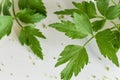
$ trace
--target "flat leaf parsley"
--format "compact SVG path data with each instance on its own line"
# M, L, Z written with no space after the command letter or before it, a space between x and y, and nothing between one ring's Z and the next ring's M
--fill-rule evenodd
M18 23L21 28L21 30L19 36L18 36L21 43L22 45L26 44L25 45L29 46L36 56L37 55L39 58L43 59L43 55L41 45L40 47L40 43L37 37L42 38L46 39L45 38L45 36L36 28L34 23L39 22L43 19L46 18L46 10L43 2L41 1L43 0L18 0L19 11L16 14L14 4L14 0L2 0L0 4L0 40L3 36L8 35L12 32L11 31L13 24L14 19L15 19L17 23ZM24 24L23 26L21 23L22 21Z
M96 42L101 53L104 57L108 57L108 59L112 61L116 66L119 66L119 62L118 60L117 53L120 47L120 25L119 23L115 23L114 20L120 18L120 3L116 4L113 0L97 0L94 2L91 1L73 2L73 4L75 7L76 8L61 10L63 11L56 11L55 14L60 15L62 15L71 16L72 20L72 21L67 20L63 20L60 22L55 23L48 25L53 28L54 28L59 31L64 33L66 33L64 34L72 39L82 39L88 37L86 36L91 36L91 38L82 45L72 45L74 44L67 45L61 53L57 63L56 63L55 67L62 65L62 64L67 63L66 67L61 71L61 79L66 80L70 80L73 75L77 76L78 74L88 63L89 58L87 54L87 49L85 48L90 41L94 38L96 39ZM113 23L113 26L109 26L109 28L106 28L105 26L106 22L110 22ZM110 5L110 3L111 2L114 4Z

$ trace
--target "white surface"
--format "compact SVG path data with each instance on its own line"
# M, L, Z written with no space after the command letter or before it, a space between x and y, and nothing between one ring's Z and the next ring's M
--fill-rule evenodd
M65 9L63 8L68 8L72 7L71 4L72 3L68 0L43 0L45 4L46 8L47 6L48 17L40 23L37 24L37 28L39 28L44 34L47 38L46 40L42 39L40 39L42 48L43 48L44 58L44 60L42 61L35 56L27 47L21 45L18 40L17 37L17 33L19 29L16 27L19 26L15 24L12 31L11 35L8 37L4 37L0 42L0 80L61 80L60 77L60 73L62 69L63 69L65 65L63 65L57 68L54 68L54 66L60 53L64 48L67 44L83 44L85 40L84 39L82 43L81 40L72 40L65 36L64 34L57 31L51 28L47 27L46 29L42 27L42 25L43 23L47 25L54 22L59 21L58 16L52 13L59 9L60 10ZM120 68L117 67L113 64L107 59L106 59L100 54L96 44L95 45L94 39L87 47L89 58L90 63L86 66L85 67L80 74L76 77L72 77L72 79L70 80L117 80L117 78L119 78L118 80L120 80ZM105 67L109 67L110 69L108 72ZM95 74L96 78L92 78ZM58 5L61 5L61 8L58 7ZM103 60L99 60L99 56L101 59ZM118 55L120 55L119 52Z

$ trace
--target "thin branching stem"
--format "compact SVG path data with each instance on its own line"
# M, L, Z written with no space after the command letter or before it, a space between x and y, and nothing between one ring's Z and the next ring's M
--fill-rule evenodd
M93 36L86 42L85 43L83 46L84 47L95 37Z
M111 0L113 4L117 5L115 1L113 0Z
M110 22L115 26L116 26L116 23L113 21Z
M120 29L116 26L118 25L113 21L110 22L114 24L114 28Z
M100 18L104 19L106 17L101 16L97 16L99 15L95 16L96 18Z
M1 6L2 7L2 5L4 1L5 0L2 0L0 4ZM1 11L0 14L2 14L2 9L1 7Z
M14 17L16 21L21 28L23 28L23 27L19 21L16 16L14 5L14 0L12 0L12 9Z

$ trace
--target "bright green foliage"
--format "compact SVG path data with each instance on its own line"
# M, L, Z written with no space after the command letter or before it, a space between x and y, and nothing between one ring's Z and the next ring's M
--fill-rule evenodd
M95 38L100 51L103 56L109 58L116 66L120 66L119 65L117 54L118 49L119 51L120 45L120 24L117 23L113 21L115 19L119 17L120 17L120 4L109 4L111 0L96 0L96 3L95 3L91 1L87 2L88 1L83 1L79 3L73 1L73 5L76 7L71 9L66 9L62 11L58 11L54 13L60 15L70 15L73 20L71 21L66 21L64 20L60 22L51 24L48 26L52 27L61 32L63 32L69 37L73 39L82 39L88 37L86 36L91 36L91 38L82 45L84 46L74 45L67 45L61 53L57 63L56 63L55 67L59 66L65 63L67 63L66 67L62 70L61 75L61 79L66 80L70 80L73 75L77 76L80 71L81 73L82 68L84 68L84 66L88 64L88 56L87 52L85 48L88 43L94 38ZM15 19L21 28L19 39L22 45L26 45L29 46L34 53L36 55L40 58L43 59L43 55L41 46L39 41L38 38L44 38L45 40L45 36L37 29L32 25L35 23L40 21L46 17L46 10L42 0L18 0L18 5L20 10L19 10L17 14L16 13L14 7L14 0L3 0L0 4L0 14L1 12L0 19L0 39L4 36L10 34L13 23L13 19ZM110 21L115 25L113 26L109 26L109 29L103 26L105 26L106 21ZM26 26L22 26L21 22L19 22L19 20L25 23ZM10 10L12 4L12 16L10 12ZM97 14L96 10L97 12L98 10L101 14L102 15Z
M87 36L86 33L84 36L78 29L77 31L76 27L72 22L68 21L63 21L60 23L55 23L48 26L50 26L58 30L59 31L66 33L64 34L73 39L79 39L83 38Z
M11 8L12 2L11 4L10 0L5 0L2 7L2 3L1 6L1 10L3 10L3 15L11 15L9 9Z
M115 36L116 35L113 35L112 31L108 29L103 31L102 31L96 34L96 40L99 48L103 56L104 55L106 57L108 57L111 61L112 59L112 62L118 66L119 66L118 58L117 57L116 52L119 50L115 50L117 49L113 46L113 42L115 42L113 40Z
M19 6L19 8L22 9L29 8L36 11L35 12L35 13L39 13L45 15L46 15L46 12L45 7L42 1L43 0L19 0L19 4L18 2Z
M23 46L25 44L30 47L35 54L42 59L43 59L42 49L41 49L38 39L35 37L45 38L43 34L37 29L33 26L27 26L23 28L20 33L19 38L20 41Z
M10 16L0 16L0 40L3 36L8 35L11 33L11 29L13 24L13 18Z
M113 33L114 37L112 42L114 47L117 49L115 50L119 50L120 46L120 32L116 30L114 30Z
M111 20L117 18L115 17L119 17L120 13L120 4L112 6L110 6L107 11L105 16L106 16L107 19Z
M116 18L119 17L120 13L120 4L118 4L110 6L109 5L110 0L98 0L96 1L97 3L97 7L100 13L105 17L107 18L105 19L112 20Z
M25 9L23 10L21 10L21 11L17 13L17 16L22 22L27 23L35 23L40 21L45 18L45 16L41 14L37 13L35 13L35 10Z
M16 17L18 17L20 21L24 22L25 23L33 24L37 22L39 22L46 17L46 10L43 2L41 1L43 0L19 0L18 3L19 8L20 10L16 15ZM31 49L34 53L35 54L40 58L43 59L43 55L41 47L38 39L37 38L37 37L44 38L45 38L43 34L37 29L33 26L27 26L23 27L20 33L19 39L21 43L22 44L24 45L25 44L31 48Z
M81 3L73 2L73 5L77 8L73 9L66 9L63 11L56 11L55 14L64 15L73 15L74 11L75 12L79 14L83 13L83 12L87 14L89 18L93 18L96 17L97 14L96 11L94 3L92 1L88 2L84 1Z
M82 68L84 68L85 65L88 64L88 56L85 48L78 45L69 45L65 47L65 48L60 55L61 56L58 60L57 64L55 65L56 67L67 62L68 62L67 66L65 67L61 73L61 79L66 80L70 80L73 74L76 76L77 76L79 72L80 72Z
M106 20L104 19L102 20L97 20L92 23L92 27L95 32L103 28L105 24Z
M76 13L74 13L74 18L73 18L76 28L81 31L81 33L88 35L88 34L92 33L91 26L91 24L87 15L85 14L80 14L80 15Z
M61 65L67 63L66 67L61 71L61 79L64 80L71 80L71 78L73 75L73 73L76 77L83 67L85 66L84 65L88 63L88 56L85 48L88 43L94 38L96 39L96 42L100 51L103 56L108 58L110 60L117 66L119 66L119 62L118 60L117 53L120 48L120 24L117 23L113 21L113 20L119 17L120 17L120 4L114 4L116 3L110 5L110 0L95 0L96 3L95 3L91 1L87 2L88 1L77 2L73 2L73 4L75 7L76 8L69 9L65 9L60 11L56 11L55 14L60 15L70 15L73 20L72 22L64 20L60 22L54 23L50 25L49 26L61 32L64 32L66 36L67 36L73 39L82 39L88 37L86 36L91 36L91 38L83 44L83 46L74 45L70 45L66 46L60 55L60 57L58 60L58 61L55 66L57 66L56 67ZM112 22L115 25L113 26L109 26L109 28L106 28L105 25L108 21ZM97 12L98 11L102 14L98 14ZM111 19L112 21L110 21Z
M19 0L19 1L18 5L20 9L22 9L29 8L28 1L29 0Z
M96 0L97 4L97 7L100 13L104 16L106 13L109 6L109 4L110 0Z
M65 35L66 35L73 39L80 39L85 37L89 34L91 34L91 24L87 16L84 14L78 15L80 14L74 13L74 18L73 19L74 23L73 23L69 21L63 21L60 23L55 23L48 26L50 26L60 31L65 33Z
M3 36L8 35L12 32L11 31L13 24L13 20L17 20L16 21L21 28L20 35L19 34L19 39L22 45L26 44L26 45L30 47L33 52L40 58L43 59L43 56L41 47L39 42L38 37L41 38L45 38L45 36L37 29L33 26L37 22L39 22L46 17L46 10L43 2L41 1L43 0L19 0L18 3L15 3L14 0L2 0L0 3L0 40ZM15 7L17 7L13 4L17 4L19 7L20 9L17 14L15 10ZM24 22L24 26L25 25L24 27L20 21ZM19 21L18 19L19 17Z
M97 14L96 11L94 3L92 1L88 2L84 1L81 3L79 3L73 2L73 4L77 9L78 7L78 10L82 11L80 12L84 12L90 17L88 18L92 18L96 17Z
M74 12L79 13L80 13L80 11L76 9L66 9L62 11L56 11L55 14L62 15L73 15Z

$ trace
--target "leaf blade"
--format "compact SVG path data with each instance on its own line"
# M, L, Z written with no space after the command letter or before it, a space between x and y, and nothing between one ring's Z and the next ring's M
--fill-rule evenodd
M40 22L43 18L44 20L45 16L41 14L37 13L34 13L34 10L26 9L22 10L21 11L17 13L17 16L22 22L27 23L33 23Z
M82 10L82 12L86 13L90 19L93 18L95 18L97 14L96 11L96 10L94 2L90 1L91 2L83 1L81 4L82 7L78 9L81 10Z
M20 9L25 9L25 8L29 9L29 8L36 11L35 12L35 13L39 13L45 15L46 17L46 9L42 1L43 0L26 0L22 1L24 0L19 0L18 4Z
M8 35L12 32L11 31L13 23L13 18L10 16L0 16L0 40L3 36Z
M56 14L59 15L73 15L74 12L79 13L79 10L75 9L65 9L65 10L53 12Z
M74 16L73 20L75 22L73 23L69 21L63 21L60 23L55 23L48 25L51 27L57 29L57 30L65 33L65 35L66 35L71 38L74 39L80 39L84 38L90 34L92 34L92 31L91 24L87 16L83 14L80 15L76 13L74 13L73 18Z
M5 0L4 4L3 5L3 15L7 15L10 16L11 15L9 10L12 5L13 4L9 1L11 0Z
M116 54L118 50L117 51L113 45L113 39L114 37L112 33L109 29L106 30L102 31L98 33L97 33L95 37L96 37L96 41L98 45L99 49L101 53L104 57L108 57L110 61L111 60L116 66L120 66L119 65L118 59Z
M117 17L119 17L120 13L120 4L117 5L111 6L110 6L107 11L105 16L107 16L105 17L109 20L112 20L116 18Z
M34 28L34 26L27 26L23 28L20 33L19 38L19 40L23 46L25 43L28 47L29 46L36 56L37 56L42 59L43 59L43 56L42 49L38 40L36 37L45 38L45 37L41 32L40 33L38 29Z
M61 73L61 79L66 80L70 80L73 74L75 74L76 77L78 74L84 66L88 64L88 56L85 48L77 45L68 45L68 47L67 45L61 54L60 53L61 56L58 60L57 64L58 66L64 63L68 62L67 66L65 67ZM68 60L64 62L64 58L65 60L67 58ZM69 57L67 56L71 55L71 57ZM66 50L67 48L67 52Z
M48 25L51 27L57 29L57 30L65 33L65 35L73 39L81 39L87 36L87 35L82 33L78 30L77 30L75 26L72 22L68 21L63 21L60 23L55 23Z
M109 4L110 0L97 0L96 3L97 3L97 7L100 13L104 16L106 13L109 6Z
M80 15L76 13L74 13L74 18L73 18L75 25L77 28L78 29L82 32L82 33L87 35L92 33L91 26L91 24L87 15L85 14L80 14Z
M104 19L100 20L97 20L93 22L92 23L92 27L93 31L95 31L96 32L104 27L106 20Z

